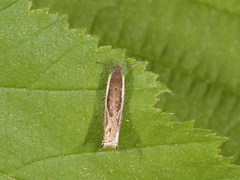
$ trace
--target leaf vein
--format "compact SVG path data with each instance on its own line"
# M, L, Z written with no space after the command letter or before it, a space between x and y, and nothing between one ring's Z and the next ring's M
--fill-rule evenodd
M18 2L20 1L17 0L16 1L11 4L10 4L4 8L2 10L1 8L1 13L5 11L3 10L5 10L10 7L17 3Z

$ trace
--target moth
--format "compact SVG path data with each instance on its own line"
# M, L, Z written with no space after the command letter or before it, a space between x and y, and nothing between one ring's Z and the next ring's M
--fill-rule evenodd
M104 134L102 144L100 148L100 150L105 147L109 146L114 147L118 152L118 146L119 136L123 115L124 102L125 94L125 78L121 70L121 67L118 59L116 62L115 66L97 62L98 64L102 64L114 67L114 68L110 74L108 79L105 97L105 101L104 120Z

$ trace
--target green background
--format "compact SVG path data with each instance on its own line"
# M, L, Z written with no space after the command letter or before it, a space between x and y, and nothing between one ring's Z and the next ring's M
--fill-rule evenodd
M239 0L210 0L174 0L170 1L164 0L149 0L130 1L126 0L118 1L114 0L110 1L99 1L95 0L87 1L81 0L75 1L55 0L53 1L33 0L33 8L45 7L49 7L52 12L58 11L69 14L69 19L70 27L75 28L86 28L88 32L93 35L100 35L100 45L111 45L116 48L126 48L128 56L135 57L139 60L146 60L150 62L149 66L152 71L160 75L159 80L169 87L174 94L161 94L161 101L155 105L165 111L174 113L173 120L182 122L195 119L195 127L210 129L221 136L229 137L229 140L221 146L223 156L234 156L234 163L240 164L240 105L239 101L240 93L240 4Z
M216 5L212 2L188 1L49 1L33 1L33 8L50 7L50 14L47 9L31 9L31 3L27 0L0 0L0 141L0 179L154 179L240 179L240 167L235 165L238 161L238 102L237 98L238 64L237 6L233 1ZM105 84L112 68L95 63L97 62L113 64L118 58L122 65L131 64L137 60L150 61L147 67L142 63L122 68L126 81L126 104L124 110L122 127L120 132L119 153L113 148L105 148L99 151L103 135L103 123L104 101L100 101L105 93ZM229 136L229 141L222 146L224 157L219 154L219 147L227 138L218 136L203 128L208 128L221 135ZM172 91L155 79L158 79L169 86ZM69 17L55 12L68 13ZM156 73L145 71L149 68ZM166 113L155 107L163 108ZM188 120L196 119L196 123ZM234 154L234 159L228 158Z

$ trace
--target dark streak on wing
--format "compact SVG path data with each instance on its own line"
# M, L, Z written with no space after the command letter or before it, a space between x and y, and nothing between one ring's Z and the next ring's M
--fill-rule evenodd
M107 99L107 106L109 113L111 117L116 116L119 111L121 107L122 101L122 80L123 74L122 74L120 65L117 63L114 70L113 70L111 74L112 74L111 79L109 85L109 91ZM116 118L117 122L119 123L120 118Z

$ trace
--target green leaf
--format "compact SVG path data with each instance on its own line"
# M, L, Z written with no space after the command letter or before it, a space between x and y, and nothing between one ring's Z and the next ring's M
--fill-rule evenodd
M123 0L121 1L76 1L56 0L51 2L42 0L34 0L35 7L44 7L49 6L53 11L68 12L71 27L80 27L87 28L91 34L97 34L101 35L100 45L107 44L117 48L123 48L127 49L128 56L150 61L149 66L153 72L160 74L160 79L172 90L174 95L161 95L161 100L156 106L168 112L174 112L173 121L185 121L191 119L196 119L196 127L206 128L218 133L218 135L226 136L230 137L229 141L225 142L222 147L222 154L226 156L234 156L234 162L240 164L240 150L239 132L240 126L239 119L240 105L238 100L240 96L239 85L239 59L240 55L239 42L239 24L240 20L239 16L240 2L236 0L227 1L223 0L185 0L159 1L155 0L151 1L146 0L134 1Z
M217 137L207 130L193 129L193 121L182 123L170 123L171 114L163 113L158 109L151 107L159 100L155 97L162 92L169 92L168 88L156 81L157 75L144 71L144 64L124 67L123 72L126 78L126 100L128 104L125 106L123 123L120 134L119 153L110 147L99 151L103 132L103 113L104 103L101 99L105 93L105 83L112 68L96 64L96 61L112 64L119 58L122 65L134 63L135 59L125 58L125 51L120 49L112 49L106 46L98 47L98 39L85 33L85 30L77 29L68 29L67 17L62 15L48 13L46 9L30 10L32 4L25 0L12 1L6 0L0 0L0 75L1 92L0 106L1 116L0 135L1 139L0 150L0 159L1 179L81 179L85 178L92 179L181 179L233 179L240 176L240 167L229 164L231 158L224 158L218 154L218 147L226 138Z

